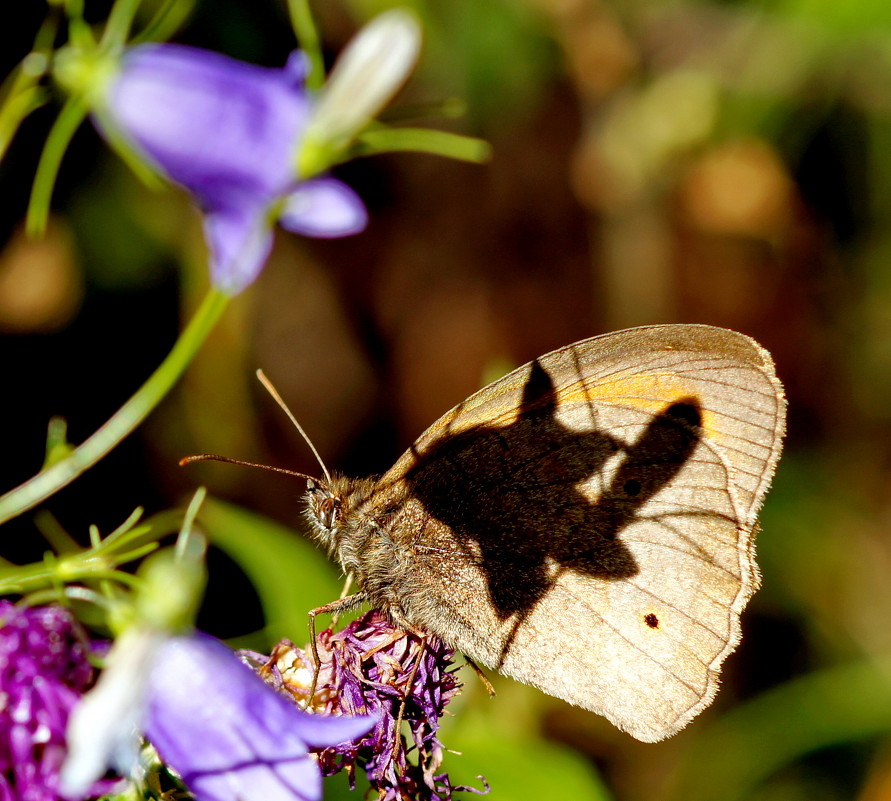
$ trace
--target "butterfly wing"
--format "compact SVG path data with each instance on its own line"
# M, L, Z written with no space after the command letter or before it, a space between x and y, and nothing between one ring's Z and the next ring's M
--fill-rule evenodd
M714 327L673 325L638 328L586 340L545 355L478 392L435 423L379 483L377 493L390 497L388 527L410 569L401 572L405 586L395 589L408 620L435 633L477 661L604 716L639 739L653 742L676 732L713 700L721 663L740 641L739 615L759 583L753 544L756 516L775 469L784 429L785 401L769 355L747 336Z

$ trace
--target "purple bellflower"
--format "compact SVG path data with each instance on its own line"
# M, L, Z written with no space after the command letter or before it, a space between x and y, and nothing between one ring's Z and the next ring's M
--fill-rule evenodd
M63 771L68 797L76 798L95 772L116 759L140 731L155 748L163 764L177 773L197 801L318 801L322 793L322 773L310 750L334 746L343 747L369 730L376 722L375 716L354 717L315 715L304 712L264 683L221 642L203 633L158 637L156 632L146 629L128 638L129 629L114 643L138 654L139 666L126 657L110 659L93 696L85 696L77 726L68 729L69 746L72 758Z
M61 795L71 800L86 797L89 786L110 767L122 775L136 775L139 771L139 755L141 743L141 729L145 711L147 683L157 655L169 635L160 629L132 624L118 636L107 655L104 667L95 685L71 711L66 732L68 755L61 769L59 787Z
M301 181L297 175L297 157L303 134L311 115L313 103L304 86L306 64L302 53L295 51L284 68L271 69L240 62L210 51L170 44L148 44L133 47L123 54L117 71L105 88L99 127L122 137L144 157L194 196L204 214L205 236L210 249L212 281L226 293L237 294L257 277L272 247L272 226L276 221L292 232L317 237L338 237L357 233L365 227L368 217L361 201L347 185L327 176Z
M145 733L163 761L178 772L198 801L316 801L322 797L322 775L317 761L309 750L348 746L352 740L365 734L375 723L375 716L316 715L301 711L292 702L266 685L223 644L205 634L171 638L163 649L150 676Z
M257 655L248 655L251 660L259 663L258 671L270 685L320 714L355 714L377 712L378 722L366 737L316 750L323 775L332 775L346 769L352 785L357 765L365 771L372 787L387 801L450 799L454 790L481 792L473 788L452 785L446 772L439 772L445 750L438 738L439 721L449 701L460 691L461 684L454 675L453 650L431 635L424 640L395 627L379 611L372 611L335 633L327 629L316 638L321 666L314 697L308 700L315 665L310 649L300 650L287 640L279 643L268 661L257 660ZM403 717L411 733L411 746L396 726L404 699ZM408 759L412 749L418 751L415 763Z
M0 599L0 800L5 801L54 801L60 797L58 786L60 769L66 753L65 735L69 714L83 693L92 683L94 671L87 658L92 646L85 633L66 609L59 607L24 608ZM87 787L90 796L96 796L112 791L115 781L101 780Z

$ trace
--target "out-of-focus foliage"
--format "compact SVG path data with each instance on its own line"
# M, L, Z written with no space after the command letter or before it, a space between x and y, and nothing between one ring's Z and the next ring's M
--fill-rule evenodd
M318 473L301 440L252 378L258 366L271 377L331 467L355 474L382 472L436 417L504 368L585 336L653 321L721 324L755 336L773 353L790 398L788 446L763 514L759 550L765 581L744 616L744 645L729 661L717 703L674 739L653 746L634 742L602 720L496 676L501 696L489 701L469 669L461 674L470 687L442 732L456 781L486 774L499 801L532 797L670 800L799 799L878 801L891 795L891 265L891 4L882 1L668 2L661 0L413 0L427 31L420 71L401 95L401 106L454 108L453 98L466 99L467 115L445 127L490 138L494 159L483 167L405 155L350 164L342 172L370 207L371 225L355 240L309 242L282 234L262 279L235 302L177 391L132 440L48 505L69 531L114 525L138 504L160 510L178 502L200 482L244 512L221 504L206 508L213 551L203 627L225 637L260 631L306 642L305 610L331 600L339 583L333 570L278 526L300 529L300 481L219 464L177 468L180 456L205 450ZM197 216L177 192L149 193L85 129L63 163L53 223L45 240L30 243L17 231L47 116L39 110L25 122L0 169L3 197L0 308L5 489L39 469L47 419L63 414L75 443L96 428L152 369L176 335L178 314L203 293L206 271ZM203 0L180 29L176 39L270 65L281 65L291 47L283 4ZM335 53L363 19L391 3L341 0L315 3L324 42ZM35 33L22 22L10 27L8 58L21 58ZM15 521L6 543L30 541L31 521ZM235 558L258 587L259 600L230 560Z

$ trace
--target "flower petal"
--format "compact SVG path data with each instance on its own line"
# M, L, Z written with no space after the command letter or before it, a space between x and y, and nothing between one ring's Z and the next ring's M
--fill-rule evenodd
M234 798L247 801L312 801L319 798L322 793L320 770L312 759L305 757L287 762L278 762L271 766L260 763L246 766L235 772L192 775L189 780L189 788L198 801L230 801Z
M346 737L362 735L375 723L374 717L332 719L302 712L289 699L269 687L220 642L199 634L171 639L162 650L153 669L145 733L164 761L180 774L199 801L316 801L321 795L320 770L308 753L308 742L334 744Z
M322 748L347 743L368 732L376 721L377 716L346 716L324 715L311 715L311 725L306 726L302 733L303 738L307 745L314 748Z
M292 232L317 237L338 237L358 233L364 229L368 220L367 210L357 194L344 183L332 178L321 178L303 182L286 200L279 218L280 225Z
M236 294L252 283L261 271L273 245L273 234L264 209L249 207L243 208L226 209L207 214L204 221L205 234L211 253L211 273L214 284L227 293Z
M284 69L268 69L234 60L210 51L181 46L152 44L133 47L123 55L120 71L109 87L104 110L110 121L160 167L173 180L187 187L210 209L234 205L233 196L247 193L270 202L293 183L293 152L309 113L309 100L301 84L300 61L293 57Z
M60 775L60 793L69 799L84 796L92 785L104 775L109 765L115 766L121 774L127 775L137 763L140 731L144 709L144 691L154 660L166 637L163 632L135 625L120 635L109 654L106 666L94 687L84 695L69 717L66 736L69 752Z

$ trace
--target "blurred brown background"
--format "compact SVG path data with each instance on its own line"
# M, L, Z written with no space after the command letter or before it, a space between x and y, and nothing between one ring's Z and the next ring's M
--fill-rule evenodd
M578 338L655 321L724 325L752 335L773 353L791 405L787 449L765 509L760 547L765 583L746 614L743 648L730 659L716 706L674 739L654 747L635 743L598 718L501 681L506 700L481 702L479 688L468 690L467 719L488 733L480 768L493 783L492 799L529 797L537 786L494 777L511 759L491 744L518 726L536 738L523 769L539 772L545 797L837 799L891 799L891 538L891 403L891 5L885 2L625 2L601 0L416 0L427 36L423 60L399 104L466 101L464 117L427 122L489 139L495 156L481 167L412 154L355 161L338 172L365 198L372 218L365 234L325 243L282 235L258 283L238 297L179 387L133 438L47 505L64 526L81 538L91 522L108 532L139 504L154 512L180 503L202 481L218 496L298 528L300 486L285 478L221 465L177 468L183 454L209 451L317 473L308 450L253 377L264 368L332 468L358 475L381 472L442 412L508 369ZM53 110L46 108L29 118L0 169L3 202L0 277L2 488L12 487L40 469L48 417L66 416L72 441L81 442L131 394L163 357L208 284L198 218L180 192L148 193L85 127L63 163L52 228L41 243L24 240L20 227L29 184ZM268 65L281 65L293 43L282 3L199 2L177 39ZM260 628L263 617L251 587L227 557L215 550L202 625L224 638ZM331 56L382 2L317 3L319 21ZM39 558L42 548L28 515L7 526L2 553L12 558ZM34 3L34 19L7 30L9 67L26 52L41 8ZM108 8L87 5L98 20Z

